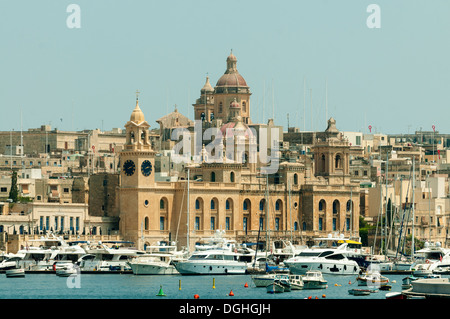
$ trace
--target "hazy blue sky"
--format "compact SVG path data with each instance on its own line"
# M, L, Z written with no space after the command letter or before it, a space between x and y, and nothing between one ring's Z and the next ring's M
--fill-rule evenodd
M198 97L208 72L213 86L226 69L226 59L232 49L238 60L237 68L251 88L251 117L253 122L264 122L275 113L275 123L287 127L287 114L291 125L304 130L325 130L327 117L335 117L339 130L369 132L368 126L372 125L372 132L406 133L421 129L431 131L434 124L438 132L449 133L450 107L450 0L410 1L314 0L301 1L227 0L118 1L106 0L40 1L0 0L0 110L0 130L20 129L21 110L24 130L48 124L61 130L102 129L123 128L134 107L136 89L140 90L140 105L150 125L156 127L156 120L174 109L176 103L180 112L193 119L192 105ZM65 11L71 3L81 6L81 28L68 28L65 20L72 14ZM381 29L368 28L366 21L370 14L366 9L373 2L381 8Z

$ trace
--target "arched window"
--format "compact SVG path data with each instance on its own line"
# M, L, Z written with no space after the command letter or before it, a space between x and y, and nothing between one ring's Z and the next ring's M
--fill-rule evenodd
M262 200L260 200L259 206L259 210L262 211L264 211L264 207L265 201L263 198Z
M280 211L281 210L282 202L280 199L276 201L275 205L275 209L276 211Z
M326 210L326 204L325 199L324 201L323 199L319 201L319 211L322 212Z
M298 174L294 174L294 178L293 179L294 185L298 185Z
M223 105L221 101L219 104L218 112L221 113L222 113L223 109Z
M165 209L165 202L162 198L160 201L160 209L163 210Z
M230 210L231 204L230 206L230 202L227 198L226 203L226 210Z
M199 210L200 208L200 202L197 198L195 202L195 209Z
M246 199L243 203L243 210L246 211L248 210L248 203Z
M144 228L145 230L149 230L149 218L147 217L145 217L144 222Z
M215 172L211 172L211 182L215 182L216 181L216 177Z
M340 204L338 200L335 200L333 203L333 214L338 214L340 211Z
M242 103L242 108L243 112L246 112L246 103L244 100Z
M346 206L346 211L349 212L353 211L353 204L351 200L348 200Z
M232 172L230 174L230 180L232 183L235 182L235 174L236 173Z
M216 204L214 199L212 199L210 203L210 208L211 210L215 210L216 208Z

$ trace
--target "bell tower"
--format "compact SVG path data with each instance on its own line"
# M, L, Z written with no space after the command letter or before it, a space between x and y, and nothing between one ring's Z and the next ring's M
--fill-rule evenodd
M155 153L152 148L149 138L149 129L150 125L145 120L144 115L139 106L139 101L137 96L136 98L136 105L130 117L130 120L125 124L126 132L126 142L120 156L121 168L121 186L124 187L150 186L154 184L154 161Z
M129 121L125 124L126 132L126 140L123 149L120 154L120 163L121 167L120 174L119 193L120 231L124 238L134 242L137 247L142 249L143 245L141 238L142 236L142 223L146 218L151 218L154 225L159 216L153 216L154 206L150 205L155 201L152 197L155 186L154 170L155 162L155 151L152 149L149 137L149 124L145 119L142 111L139 106L138 94L136 97L136 105L130 117Z

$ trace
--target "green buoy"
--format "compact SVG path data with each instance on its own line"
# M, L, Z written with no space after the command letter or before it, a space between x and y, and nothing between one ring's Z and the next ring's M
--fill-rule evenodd
M162 289L162 285L160 285L160 289L157 295L155 296L166 296L163 291Z

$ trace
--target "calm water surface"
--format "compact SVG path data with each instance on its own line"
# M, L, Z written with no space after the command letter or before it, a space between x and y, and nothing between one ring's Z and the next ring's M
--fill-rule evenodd
M265 288L255 288L250 275L206 276L183 276L179 275L161 276L136 276L132 274L82 274L77 278L58 277L54 274L28 274L23 278L6 278L6 274L0 274L0 299L156 299L160 298L169 299L194 299L194 295L199 295L200 299L287 299L304 299L309 297L323 299L385 299L386 291L379 291L368 296L354 296L349 294L348 289L365 287L357 287L356 276L324 276L328 281L328 288L315 290L296 290L279 294L268 294ZM385 275L390 279L392 287L391 292L401 291L402 279L408 275ZM161 288L166 297L157 296ZM231 291L235 296L230 296Z

